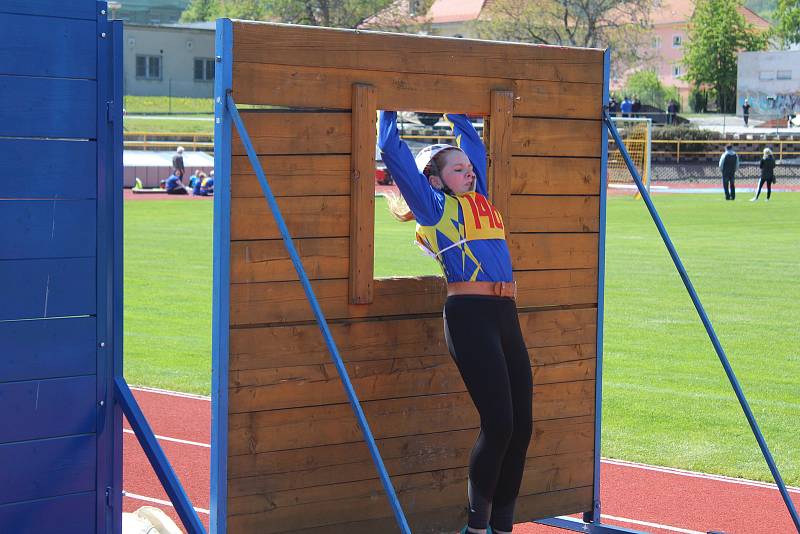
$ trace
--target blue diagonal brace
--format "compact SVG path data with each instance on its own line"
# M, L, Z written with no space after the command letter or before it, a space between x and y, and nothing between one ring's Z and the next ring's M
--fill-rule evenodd
M619 149L650 214L653 219L697 311L728 378L771 472L793 521L796 529L800 534L800 519L770 451L742 389L700 300L658 213L641 179L613 122L610 118L607 109L604 112L604 120Z
M152 467L173 505L185 528L189 534L207 534L199 518L174 471L171 466L126 382L123 377L115 377L115 399L120 405Z
M270 188L263 170L232 96L229 92L226 96L227 110L235 124L252 166L258 178L267 202L281 233L284 242L313 311L327 346L345 389L351 406L355 413L361 430L388 497L402 534L411 534L410 530L395 491L386 470L369 426L330 331L323 313L319 305L274 196Z

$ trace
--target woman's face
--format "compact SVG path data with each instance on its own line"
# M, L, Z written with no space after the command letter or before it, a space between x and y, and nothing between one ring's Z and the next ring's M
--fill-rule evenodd
M449 150L443 154L444 164L441 168L440 182L447 186L454 194L459 195L467 192L474 191L476 183L476 176L474 172L472 164L466 154L460 150ZM432 185L437 186L436 180L437 176L431 176Z

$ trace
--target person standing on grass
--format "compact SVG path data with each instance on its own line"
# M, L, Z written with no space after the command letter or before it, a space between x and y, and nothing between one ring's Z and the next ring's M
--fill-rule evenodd
M775 183L774 170L776 163L771 149L765 148L763 151L763 156L759 164L761 172L757 193L750 201L756 201L760 195L763 186L766 182L767 188L766 202L770 200L771 194L771 185Z
M743 112L743 118L745 126L748 126L749 116L751 106L749 103L749 99L745 98L742 108Z
M733 145L727 144L725 150L719 161L719 168L722 174L723 186L726 200L735 200L735 174L739 167L739 160L738 156L733 149Z
M467 488L468 524L460 532L504 534L512 532L515 507L532 432L532 400L533 386L530 359L517 316L515 283L502 217L487 197L487 158L484 144L465 115L446 115L452 124L458 147L440 144L427 147L414 156L397 131L396 111L381 111L378 141L382 156L403 196L390 198L390 209L397 218L404 221L417 220L416 241L423 251L437 260L446 276L448 297L444 306L444 335L450 352L480 417L480 432L471 453Z

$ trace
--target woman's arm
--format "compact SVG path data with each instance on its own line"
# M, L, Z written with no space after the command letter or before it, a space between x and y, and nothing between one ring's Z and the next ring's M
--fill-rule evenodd
M487 180L486 176L487 162L485 145L469 119L464 114L446 114L446 118L451 124L456 140L456 144L466 153L472 164L477 178L476 185L476 191L484 196L488 196L487 189Z
M381 111L378 136L378 145L382 153L383 160L392 175L406 202L421 225L432 225L438 222L443 212L443 198L441 193L435 191L430 185L426 177L420 173L409 148L400 138L397 128L396 121L397 113L393 111Z

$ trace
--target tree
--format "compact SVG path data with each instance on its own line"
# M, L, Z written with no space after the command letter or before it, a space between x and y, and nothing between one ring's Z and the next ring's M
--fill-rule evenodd
M584 47L612 47L614 58L612 66L617 74L647 59L644 51L650 47L642 46L647 32L650 28L649 15L655 0L495 0L489 4L486 12L477 23L478 32L481 37L499 40Z
M267 10L272 19L280 22L318 26L349 28L353 29L357 28L370 18L392 5L394 0L267 0Z
M673 87L667 88L662 84L654 70L646 69L634 73L629 76L623 94L633 97L637 97L641 100L643 104L648 104L665 110L670 100L680 101L680 97L677 89Z
M180 22L192 22L209 21L218 18L219 14L219 0L191 0L190 4L186 8L181 15Z
M786 48L792 44L800 43L800 0L778 0L777 7L774 13L774 18L776 22L775 34L781 41L782 45Z
M754 51L766 49L767 36L759 33L747 22L738 10L741 5L740 0L698 0L695 11L690 21L688 31L688 41L683 61L687 68L686 78L692 81L695 87L707 86L713 88L720 111L728 114L736 111L737 56L740 51Z

